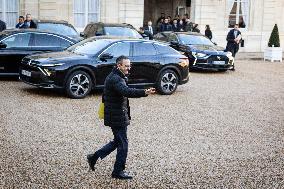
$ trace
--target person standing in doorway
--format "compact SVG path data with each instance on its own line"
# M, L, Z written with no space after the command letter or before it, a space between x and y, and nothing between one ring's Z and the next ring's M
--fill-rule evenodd
M240 33L238 24L235 24L233 29L229 31L226 39L227 41L226 51L227 51L231 52L233 57L235 57L235 56L239 49L239 45L241 41L242 37L241 36L241 31ZM232 70L235 70L235 66L234 64Z
M129 88L127 85L127 77L126 77L129 73L131 65L128 57L124 56L121 56L116 59L116 67L112 71L107 77L105 81L104 95L104 103L105 107L104 112L104 124L110 127L113 133L114 139L93 154L89 154L87 157L90 169L94 171L96 162L100 158L102 159L109 155L112 152L117 149L116 162L115 160L114 168L112 174L112 178L123 179L131 179L133 177L124 172L128 151L127 127L129 126L131 117L130 116L130 109L129 102L128 98L132 98L145 97L156 92L154 88L145 89L139 89Z
M0 32L6 29L6 23L4 21L0 20Z
M206 25L205 30L205 36L211 40L212 40L212 32L209 25Z
M32 18L31 14L26 14L26 17L25 24L27 27L28 28L35 28L36 29L37 28L37 24L32 20Z

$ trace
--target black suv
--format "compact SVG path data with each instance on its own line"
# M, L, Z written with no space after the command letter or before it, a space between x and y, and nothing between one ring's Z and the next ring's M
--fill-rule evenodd
M91 22L85 27L84 31L80 33L80 36L86 38L88 38L94 36L106 36L104 35L111 36L117 36L133 38L142 38L142 37L132 25L124 23L122 24L118 24L108 23L96 22L98 23Z
M211 41L205 36L199 33L193 32L160 32L154 36L154 39L160 41L168 42L169 45L175 49L184 53L189 59L189 68L192 70L198 69L199 70L210 70L225 71L233 68L234 60L231 52L225 52L225 48L218 46Z
M62 35L64 35L72 38L78 41L82 39L84 39L79 36L79 34L73 26L72 24L71 24L66 21L46 20L35 20L35 22L37 25L37 29L43 30L55 33Z
M103 39L89 38L70 47L66 50L62 52L41 54L29 56L24 58L21 64L20 73L20 79L27 83L38 87L49 88L59 88L64 89L69 97L74 98L82 98L89 94L92 89L97 88L103 88L105 79L116 64L116 58L121 55L128 56L132 64L129 77L129 85L135 87L156 86L158 91L162 94L172 94L176 90L177 86L188 82L188 58L172 48L163 43L154 41L135 39Z

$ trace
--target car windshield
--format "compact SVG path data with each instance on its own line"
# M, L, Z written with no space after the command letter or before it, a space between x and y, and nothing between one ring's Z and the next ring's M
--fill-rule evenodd
M48 23L38 23L38 29L44 30L52 32L63 35L68 36L75 36L79 35L75 29L74 28L64 24Z
M72 46L67 49L68 51L73 52L79 54L90 55L94 55L96 54L105 47L109 44L111 43L111 41L105 40L96 40L91 38L82 41Z
M105 31L106 35L119 36L124 36L134 38L142 38L142 37L136 30L126 27L105 27Z
M209 39L203 36L193 35L183 34L179 34L179 38L182 44L191 45L210 45L210 46L214 45Z

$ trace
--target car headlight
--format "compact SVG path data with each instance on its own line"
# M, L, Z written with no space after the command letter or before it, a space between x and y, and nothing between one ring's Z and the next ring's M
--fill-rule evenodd
M231 57L232 55L232 53L231 52L227 52L227 57Z
M196 56L202 58L207 56L207 54L201 53L197 53Z
M51 67L64 65L64 63L54 63L52 64L46 64L40 65L43 67Z

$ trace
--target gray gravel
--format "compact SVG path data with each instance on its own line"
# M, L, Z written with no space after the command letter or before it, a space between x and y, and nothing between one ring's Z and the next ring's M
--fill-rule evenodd
M103 126L102 121L97 118L97 110L101 94L96 92L82 100L74 100L66 98L54 91L38 89L17 81L0 79L0 142L0 188L284 188L284 63L271 63L259 61L238 61L236 65L236 72L229 71L224 73L191 73L190 83L180 86L175 94L170 96L153 95L147 98L131 99L132 121L128 133L130 145L127 168L135 177L133 181L121 181L110 178L116 152L102 161L98 161L96 172L88 172L88 166L86 162L85 155L102 146L112 138L110 129Z

